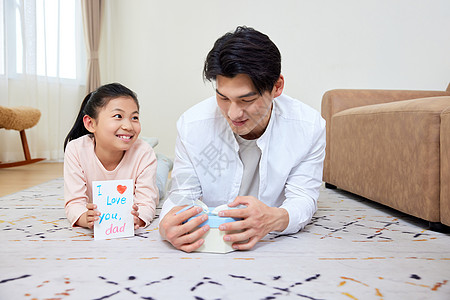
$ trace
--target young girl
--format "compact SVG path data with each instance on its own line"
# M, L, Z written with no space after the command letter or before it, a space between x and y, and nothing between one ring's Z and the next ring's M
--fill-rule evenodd
M93 228L95 221L99 220L100 212L96 210L97 206L92 203L92 181L99 180L132 179L135 183L133 210L135 229L147 226L155 216L155 211L158 200L158 190L155 182L157 165L156 156L151 146L138 138L141 128L139 117L139 104L135 93L119 83L103 85L85 97L76 120L64 143L65 154L64 163L64 179L65 211L68 219L72 226L77 226Z

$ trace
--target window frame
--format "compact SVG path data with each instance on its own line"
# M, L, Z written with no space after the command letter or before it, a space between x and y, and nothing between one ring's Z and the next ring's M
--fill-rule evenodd
M17 18L16 11L20 4L24 5L24 0L0 0L3 4L3 15L2 15L4 27L3 33L4 39L3 43L4 47L4 53L3 57L4 67L4 71L0 70L0 77L5 77L9 79L15 79L19 80L29 75L26 70L18 71L17 56ZM86 49L85 45L81 11L81 4L79 0L74 0L75 4L75 8L74 12L75 16L75 53L74 57L75 61L75 78L61 77L60 72L60 67L58 64L56 76L39 74L37 69L31 75L35 76L39 80L45 81L78 84L84 85L86 80L87 58ZM36 5L36 0L32 0L34 5ZM37 51L33 55L37 58ZM59 3L66 0L57 0ZM22 36L25 34L21 31ZM38 38L36 33L35 39ZM57 43L60 43L59 38Z

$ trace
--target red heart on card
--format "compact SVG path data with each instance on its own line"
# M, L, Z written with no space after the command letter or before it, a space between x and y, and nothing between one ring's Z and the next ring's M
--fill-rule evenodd
M121 194L122 194L126 191L127 187L126 186L118 185L117 187L117 191Z

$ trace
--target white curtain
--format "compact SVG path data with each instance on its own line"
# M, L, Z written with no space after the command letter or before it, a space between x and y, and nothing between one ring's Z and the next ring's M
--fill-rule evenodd
M63 157L63 142L74 121L85 92L86 53L83 35L80 0L7 0L1 6L1 30L0 40L3 54L0 63L0 105L11 107L18 106L29 106L37 108L41 111L41 119L37 125L26 132L32 158L42 157L51 160L61 161ZM19 133L15 131L0 129L0 161L5 162L23 160L23 152L21 146Z

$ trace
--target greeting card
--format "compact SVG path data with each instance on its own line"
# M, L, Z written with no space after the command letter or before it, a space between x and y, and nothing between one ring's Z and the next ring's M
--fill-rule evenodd
M119 180L97 181L92 181L93 199L93 203L97 205L97 209L101 214L99 220L94 223L94 240L107 239L134 236L134 226L133 215L131 214L133 202L134 188L133 179L129 179L127 180Z

